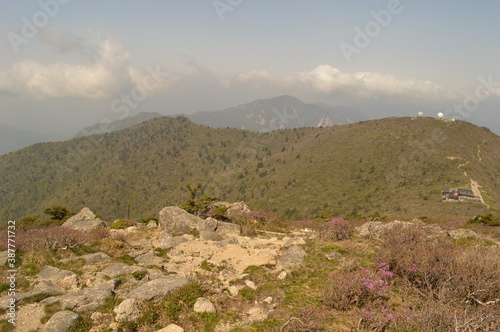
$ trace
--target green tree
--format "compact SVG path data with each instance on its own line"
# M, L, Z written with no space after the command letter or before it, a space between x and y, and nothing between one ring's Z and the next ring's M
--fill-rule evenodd
M65 219L73 214L74 213L61 206L54 206L46 209L45 208L44 213L51 216L50 220L57 221L61 221Z
M202 183L198 183L194 185L189 184L185 185L189 192L189 198L179 204L181 208L192 214L199 216L205 216L210 209L210 206L220 198L212 196L205 195L201 195L200 189L202 188Z

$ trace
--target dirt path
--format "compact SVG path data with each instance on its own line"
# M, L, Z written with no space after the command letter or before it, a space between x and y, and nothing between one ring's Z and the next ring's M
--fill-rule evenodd
M471 181L471 188L474 194L475 195L479 197L481 202L482 203L487 206L488 210L489 209L489 205L485 203L484 199L483 198L480 189L479 191L479 186L478 182L473 180L474 179L470 179Z

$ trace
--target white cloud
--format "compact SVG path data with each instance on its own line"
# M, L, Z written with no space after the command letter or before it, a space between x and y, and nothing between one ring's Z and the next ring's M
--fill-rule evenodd
M287 79L288 84L295 84L307 86L320 93L327 94L343 93L355 96L380 98L381 97L402 97L414 99L424 98L430 100L450 100L458 98L459 94L449 91L435 83L430 81L422 81L407 79L400 79L392 75L375 72L344 73L337 69L328 65L321 65L311 71L300 73Z
M93 46L97 51L85 50L81 49L82 53L91 52L92 54L85 64L70 64L60 61L49 64L42 64L36 61L24 61L13 65L10 70L0 73L0 94L17 95L25 93L32 95L38 98L50 98L73 97L92 99L105 98L116 94L124 89L129 90L138 83L134 79L138 79L139 75L131 75L134 71L128 64L129 55L118 41L105 40ZM56 30L50 30L51 41L59 50L64 49L68 50L80 48L81 44L74 43Z

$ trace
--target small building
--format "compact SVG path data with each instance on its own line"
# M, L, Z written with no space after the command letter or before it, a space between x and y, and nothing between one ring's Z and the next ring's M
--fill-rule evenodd
M477 202L475 201L480 202L480 198L478 196L474 195L474 192L470 189L459 188L457 189L451 189L449 188L442 191L442 201L455 202L470 201Z

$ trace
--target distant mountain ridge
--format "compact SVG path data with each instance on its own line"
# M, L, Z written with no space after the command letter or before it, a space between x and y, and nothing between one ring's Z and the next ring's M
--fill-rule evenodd
M217 196L226 201L246 201L252 210L271 210L287 218L313 218L319 216L340 216L375 213L403 216L437 216L441 218L467 218L476 214L500 211L500 137L488 130L463 121L450 122L433 118L414 119L407 117L387 118L331 127L288 129L259 133L236 129L217 129L195 124L185 117L159 117L120 131L98 135L76 138L69 141L37 144L0 157L0 218L7 220L40 213L47 207L61 205L77 212L86 206L105 218L128 216L137 219L156 215L164 206L177 204L188 196L185 184L201 182L205 194ZM471 179L477 181L490 210L480 203L443 203L440 196L443 189L461 186L465 188L471 185Z
M131 117L107 123L98 123L94 125L85 128L81 130L74 136L75 138L89 135L107 133L127 128L141 123L158 117L163 117L163 115L155 112L141 112Z
M360 111L353 108L341 107L334 107L323 104L307 104L292 96L284 95L268 99L260 99L246 104L242 104L225 110L215 111L200 111L186 117L198 124L216 128L226 128L224 127L244 129L257 132L265 132L278 129L286 129L306 127L326 127L357 122L365 119L362 115ZM358 112L351 112L354 110Z
M41 141L45 139L41 135L35 134L31 132L0 123L0 155L15 151L22 148Z

